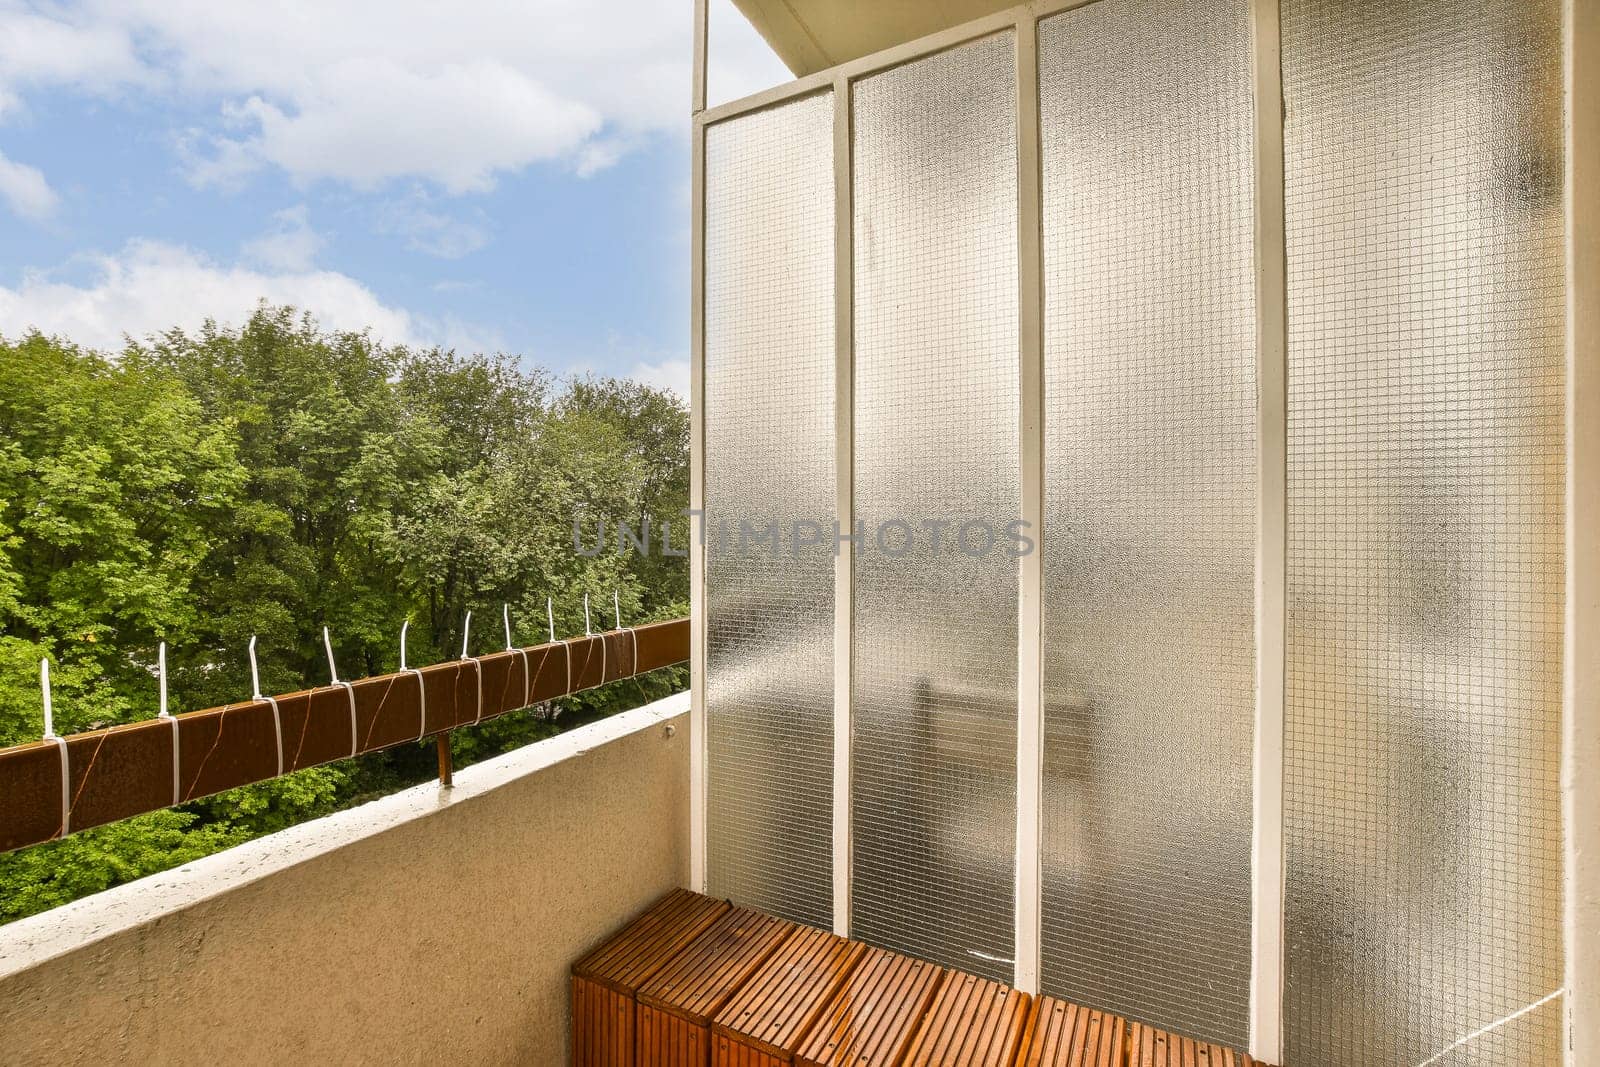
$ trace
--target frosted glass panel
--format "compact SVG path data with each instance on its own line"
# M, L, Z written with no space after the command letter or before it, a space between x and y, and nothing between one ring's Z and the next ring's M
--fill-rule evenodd
M1016 120L1013 40L1007 32L862 80L854 90L855 509L866 533L855 559L853 718L853 934L864 940L989 977L1011 978L1015 793L1017 564L1004 529L1018 517ZM997 539L984 553L985 529Z
M1044 992L1210 1039L1243 1046L1248 1036L1251 899L1251 777L1254 722L1255 380L1251 62L1245 0L1105 0L1040 23L1045 301L1045 440L1043 906Z
M798 921L831 927L833 612L833 545L803 523L828 524L834 511L834 364L832 94L822 94L710 127L706 134L705 350L706 368L706 500L708 535L707 566L708 883L710 892Z
M1410 3L1286 0L1283 6L1290 340L1289 591L1286 780L1286 1062L1298 1065L1559 1064L1561 998L1536 1006L1563 984L1559 785L1563 584L1563 293L1560 4L1555 0Z

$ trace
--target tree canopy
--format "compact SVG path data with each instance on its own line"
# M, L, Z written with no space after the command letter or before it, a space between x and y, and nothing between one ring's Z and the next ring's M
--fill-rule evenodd
M57 730L65 734L154 715L156 648L167 641L171 703L176 711L238 701L250 691L246 646L257 635L263 691L283 692L327 682L321 628L331 631L342 676L355 677L395 669L401 623L409 619L408 663L418 665L459 653L465 614L474 611L473 650L501 647L500 605L509 605L518 644L544 640L546 596L554 599L558 632L582 632L585 592L609 622L614 590L629 623L686 613L687 569L681 557L573 551L574 518L680 522L688 497L688 414L675 394L603 376L563 382L512 357L386 346L363 334L330 332L292 308L262 306L240 327L168 332L109 356L35 333L0 344L0 745L40 736L39 659L51 659ZM17 917L427 776L431 755L409 747L329 766L0 857L0 920ZM460 759L469 760L551 733L551 723L512 715L452 738ZM682 686L681 671L621 684L570 701L572 717L607 713Z

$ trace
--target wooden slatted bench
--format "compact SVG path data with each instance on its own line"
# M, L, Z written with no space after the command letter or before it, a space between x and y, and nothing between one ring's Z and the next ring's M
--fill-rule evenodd
M573 966L573 1063L579 1067L634 1067L636 1045L636 995L639 988L678 956L680 952L729 910L730 904L679 889L668 894L617 935Z
M1041 997L1034 1006L1028 1029L1028 1036L1018 1060L1018 1067L1127 1067L1127 1022L1120 1017L1074 1004L1052 997Z
M756 972L714 1018L712 1067L784 1067L794 1063L795 1050L865 953L866 946L814 928L801 928Z
M897 1067L947 972L941 967L882 949L871 948L831 1001L794 1058L798 1067Z
M941 986L903 1064L907 1067L1011 1067L1026 1032L1031 997L1000 983L954 972Z
M583 1067L970 1067L1267 1067L1246 1055L1052 997L1032 998L1009 987L680 890L673 892L573 968L573 1063Z
M732 908L638 989L637 1063L669 1067L706 1067L711 1047L710 1020L728 1002L752 974L799 929L795 924L744 908Z
M1216 1045L1168 1033L1138 1022L1132 1024L1129 1036L1130 1056L1127 1067L1257 1067L1251 1057Z

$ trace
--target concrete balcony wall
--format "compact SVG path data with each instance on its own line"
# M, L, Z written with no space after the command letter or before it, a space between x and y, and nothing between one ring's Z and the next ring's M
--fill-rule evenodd
M689 874L687 694L681 694L460 771L451 791L427 784L0 928L0 1062L240 1064L269 1062L550 1064L565 1063L569 1038L568 970L572 961Z

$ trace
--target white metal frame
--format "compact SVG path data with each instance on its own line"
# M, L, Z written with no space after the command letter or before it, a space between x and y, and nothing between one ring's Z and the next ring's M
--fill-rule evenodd
M852 114L850 85L846 78L837 77L832 85L835 206L835 442L836 515L841 535L854 532L853 481L853 412L854 408ZM836 541L834 601L835 635L833 695L832 911L834 932L849 937L852 895L851 745L852 723L851 683L853 667L854 540Z
M1566 0L1565 193L1568 285L1567 356L1566 635L1564 681L1563 807L1566 830L1566 975L1569 1067L1600 1063L1600 197L1600 5L1592 0Z
M1567 599L1563 784L1567 838L1568 1065L1600 1063L1600 618L1600 203L1592 194L1600 185L1600 2L1566 0L1566 176L1568 232ZM1095 0L1036 0L718 106L706 107L706 0L696 0L692 157L691 370L691 509L704 509L704 134L711 125L831 88L834 104L836 367L836 504L842 532L852 532L853 283L850 96L854 80L1008 29L1016 30L1019 211L1020 516L1043 534L1043 300L1037 37L1038 21ZM1256 723L1253 774L1251 1054L1274 1063L1280 1059L1284 932L1282 829L1286 511L1286 292L1282 91L1278 0L1249 0L1253 41L1258 419L1256 590ZM1015 986L1037 992L1040 972L1040 792L1042 776L1042 553L1035 552L1019 561L1017 826ZM833 878L835 931L850 933L850 699L853 576L849 542L845 542L835 566ZM693 696L691 708L691 885L705 886L705 553L699 536L690 545Z
M1253 41L1255 251L1257 376L1257 524L1255 622L1256 662L1256 720L1253 759L1251 1054L1268 1062L1281 1063L1281 1041L1284 939L1283 779L1286 594L1287 402L1287 312L1283 121L1278 0L1251 0L1250 12Z
M1025 13L1015 22L1018 168L1019 396L1020 517L1035 540L1036 550L1019 558L1017 784L1016 810L1014 985L1030 995L1039 992L1042 930L1041 812L1043 767L1042 548L1044 509L1043 460L1043 300L1042 210L1037 19Z
M706 628L704 515L705 497L705 368L704 319L705 239L704 156L707 79L708 17L707 0L694 0L692 96L691 109L695 119L691 137L691 301L690 508L700 519L691 518L689 535L691 704L690 711L690 888L703 893L706 887L707 743L705 702L706 682Z

